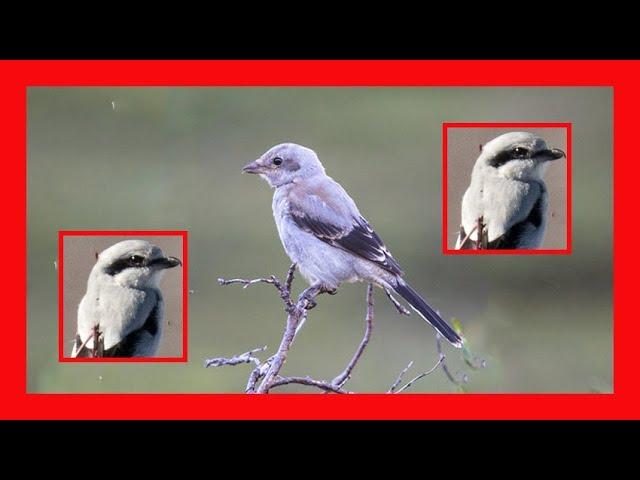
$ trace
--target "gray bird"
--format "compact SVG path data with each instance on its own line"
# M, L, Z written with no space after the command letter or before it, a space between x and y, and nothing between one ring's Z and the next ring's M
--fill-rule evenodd
M471 182L463 197L462 204L462 221L455 249L476 249L478 240L478 224L482 225L481 248L494 249L535 249L540 247L544 236L547 222L548 194L543 177L549 162L566 156L562 150L549 148L543 139L527 132L510 132L497 137L484 145L472 171Z
M335 293L341 283L362 281L377 285L390 295L391 290L403 297L428 323L457 348L463 343L460 337L403 278L403 272L381 239L362 215L354 202L341 185L325 174L325 170L314 150L289 142L272 147L258 159L244 167L243 172L258 174L275 190L272 207L280 238L287 254L311 286L309 290L321 293Z
M95 326L101 338L95 348L101 345L100 357L147 357L156 355L163 332L164 304L163 298L158 285L164 270L181 265L181 261L173 257L166 257L160 248L142 240L125 240L110 247L99 254L89 276L86 292L79 305L76 337L71 357L91 357L94 350Z

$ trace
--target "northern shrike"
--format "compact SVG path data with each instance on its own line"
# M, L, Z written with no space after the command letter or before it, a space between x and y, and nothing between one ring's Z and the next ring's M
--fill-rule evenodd
M272 147L258 159L244 167L243 172L258 174L275 190L272 207L279 235L286 252L313 289L321 293L334 293L342 282L369 282L382 288L389 294L390 289L403 297L417 312L453 345L460 347L462 343L460 336L426 302L403 278L403 272L380 238L361 214L354 202L341 185L325 174L325 170L314 150L292 143L285 143Z
M478 225L482 225L482 240L487 243L482 248L493 249L536 249L541 245L545 231L547 218L548 194L543 177L549 162L566 156L562 150L549 148L543 139L527 132L509 132L490 141L483 147L472 171L471 182L463 197L462 204L462 221L455 249L476 249L478 240Z
M163 298L158 286L164 270L181 265L181 261L173 257L166 257L160 248L142 240L125 240L110 247L99 254L89 276L86 292L79 305L78 312L77 333L71 357L90 357L94 348L96 326L104 349L100 356L109 357L143 357L154 356L158 349L163 329L164 307Z

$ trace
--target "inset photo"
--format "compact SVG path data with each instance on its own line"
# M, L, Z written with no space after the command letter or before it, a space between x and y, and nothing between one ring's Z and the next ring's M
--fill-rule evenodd
M571 254L571 123L443 123L443 252L447 254Z
M58 259L59 301L59 361L108 361L187 362L187 251L187 231L59 231Z

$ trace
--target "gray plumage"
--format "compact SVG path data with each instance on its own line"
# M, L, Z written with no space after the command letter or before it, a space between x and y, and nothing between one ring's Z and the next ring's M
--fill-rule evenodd
M88 279L87 290L78 307L77 333L71 357L89 357L94 347L94 327L97 325L104 351L101 356L108 357L145 357L154 356L157 352L163 334L164 303L158 284L165 269L181 265L180 259L165 256L160 248L142 240L126 240L113 245L100 253Z
M403 279L403 272L381 239L359 211L355 203L340 184L327 175L315 152L308 148L292 143L284 143L273 147L256 160L245 167L244 172L258 174L275 190L272 207L279 235L286 252L308 282L322 291L333 292L344 282L369 282L387 290L393 290L405 299L414 309L455 346L461 346L461 338Z
M537 249L542 243L547 225L548 194L543 178L549 161L565 157L565 153L558 149L549 149L545 141L541 138L527 132L510 132L493 139L484 146L473 168L470 185L463 196L461 214L461 227L456 243L456 249L475 249L478 238L477 224L480 217L485 226L484 234L488 249Z

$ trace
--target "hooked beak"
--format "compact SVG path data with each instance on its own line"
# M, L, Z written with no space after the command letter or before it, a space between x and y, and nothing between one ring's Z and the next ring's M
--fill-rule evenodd
M553 149L549 149L538 152L535 156L538 160L544 162L549 161L553 161L562 158L566 158L566 155L564 151L560 149L555 148Z
M258 174L263 172L264 170L262 166L258 163L258 159L246 165L242 170L243 173Z
M179 258L173 257L162 257L152 261L152 265L158 269L166 269L173 268L177 266L182 265L182 263Z

